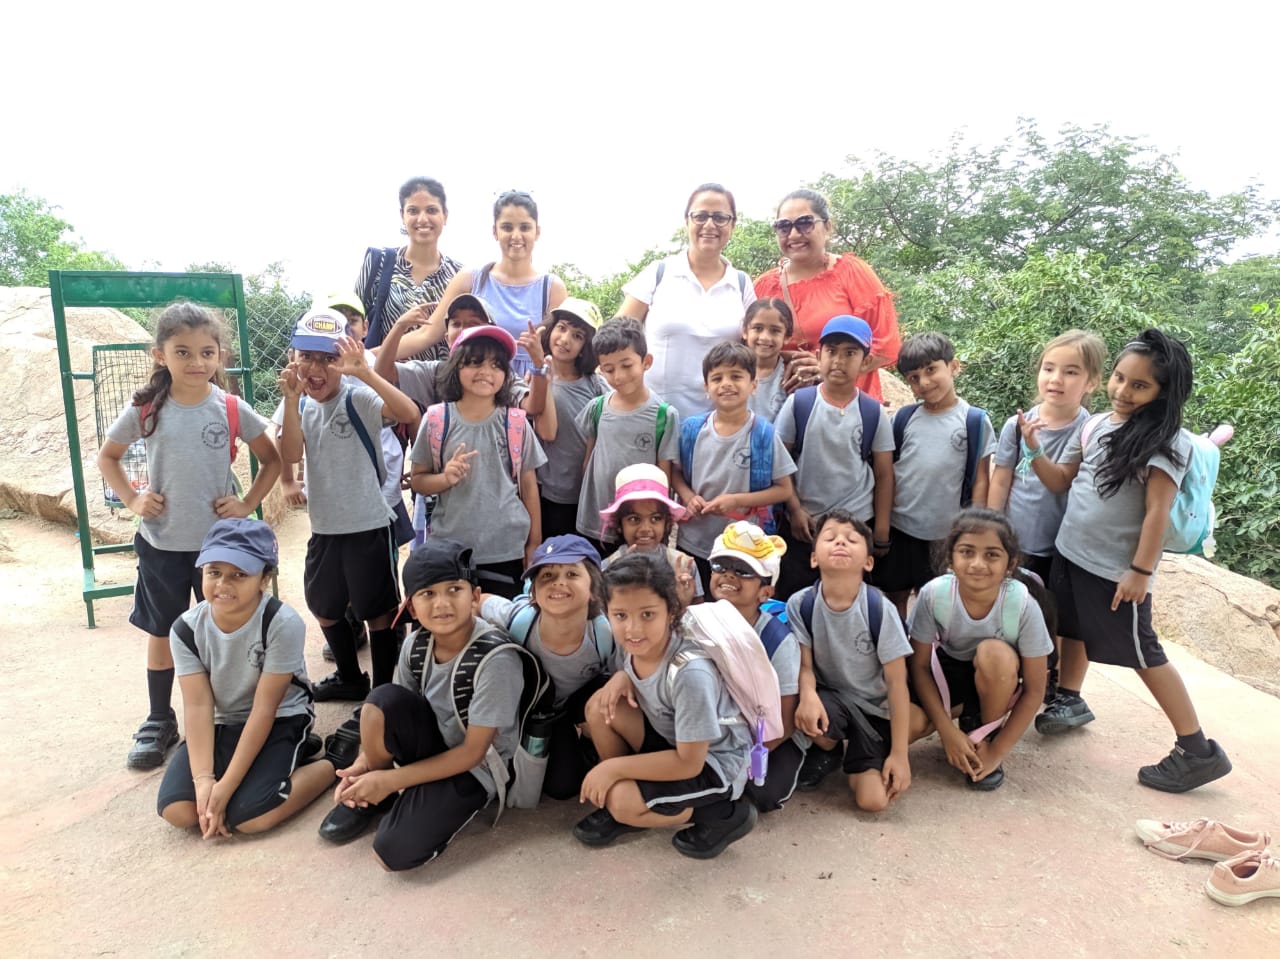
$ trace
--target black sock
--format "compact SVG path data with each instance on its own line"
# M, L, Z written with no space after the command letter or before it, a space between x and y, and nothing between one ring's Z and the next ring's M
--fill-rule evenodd
M149 700L149 720L167 720L171 718L171 700L175 674L175 667L164 669L147 669L147 681Z
M731 817L735 809L735 803L730 800L721 800L694 809L690 821L694 823L713 823L720 822Z
M376 630L370 630L370 640L372 667L372 685L375 687L392 681L399 656L402 634L400 628L387 628Z
M349 682L358 682L361 674L357 656L354 633L349 623L344 619L338 621L331 626L322 626L321 630L333 653L337 671L343 680Z
M1068 700L1081 699L1080 695L1081 691L1076 689L1072 689L1059 685L1058 689L1059 697Z
M1183 751L1199 758L1207 758L1212 755L1212 750L1204 734L1202 729L1198 729L1195 733L1183 736L1177 736L1176 743Z

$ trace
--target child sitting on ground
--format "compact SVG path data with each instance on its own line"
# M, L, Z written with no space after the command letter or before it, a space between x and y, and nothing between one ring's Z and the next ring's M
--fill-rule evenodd
M213 524L195 561L201 572L205 600L178 617L169 637L184 706L185 742L179 746L161 781L156 810L168 823L181 828L199 828L204 839L266 831L307 806L333 782L334 768L326 759L299 766L302 756L320 747L307 748L313 721L312 697L303 656L305 625L296 612L268 594L271 575L278 565L277 540L268 525L256 519L221 519Z

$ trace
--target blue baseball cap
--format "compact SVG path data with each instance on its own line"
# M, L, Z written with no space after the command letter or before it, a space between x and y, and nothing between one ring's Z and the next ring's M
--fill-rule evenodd
M528 578L539 566L554 564L570 564L585 560L600 568L602 560L596 548L585 538L572 534L550 537L539 545L531 562L524 572L523 578Z
M337 342L347 335L347 320L342 314L328 307L318 307L310 310L298 320L290 344L292 349L337 354Z
M829 320L824 326L819 339L820 343L832 336L842 335L854 339L867 353L871 350L873 339L872 331L868 323L863 319L849 315L839 315Z
M203 542L195 564L199 567L215 562L229 563L252 575L258 575L268 566L274 568L278 566L278 547L276 537L268 524L260 520L244 518L220 519L213 524Z
M405 563L402 576L406 597L411 597L420 591L436 583L463 580L475 585L477 578L472 549L452 540L432 537L412 551Z

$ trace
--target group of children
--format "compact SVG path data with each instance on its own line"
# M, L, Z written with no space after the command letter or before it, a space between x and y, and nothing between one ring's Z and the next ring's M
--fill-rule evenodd
M338 780L321 835L347 842L382 816L373 849L389 870L430 862L491 799L529 806L542 794L597 805L573 833L594 847L635 829L677 826L672 845L695 859L716 856L789 798L841 767L860 809L882 810L911 786L908 743L937 730L949 762L978 791L1000 787L1006 759L1029 725L1050 736L1094 719L1080 692L1090 661L1134 667L1175 727L1175 750L1138 776L1152 788L1182 792L1223 776L1232 768L1220 745L1205 738L1186 690L1151 629L1150 587L1173 497L1191 456L1179 429L1192 371L1184 346L1152 329L1124 347L1106 384L1112 411L1090 418L1087 403L1102 379L1106 352L1096 335L1071 330L1046 345L1038 370L1039 404L1008 419L998 439L987 415L956 396L954 347L941 333L920 333L903 343L897 367L918 401L891 417L855 386L873 347L870 327L855 316L832 317L819 338L819 382L782 392L792 316L783 300L760 300L745 313L742 340L716 344L701 364L710 411L685 416L644 385L650 358L642 324L569 298L518 340L496 325L483 299L467 293L448 306L446 361L397 360L401 323L373 355L355 337L363 310L346 295L298 320L281 386L276 448L258 415L215 385L223 335L211 314L187 303L166 308L156 325L156 373L112 427L98 457L106 480L140 520L134 623L147 632L150 711L128 757L132 768L158 767L179 735L169 701L176 668L183 693L186 740L165 772L158 808L167 821L212 835L269 828ZM304 575L306 597L337 667L313 687L304 679L301 620L265 590L278 559L269 529L248 517L286 464L288 479L304 457L310 536ZM694 642L683 611L697 601L725 601L756 634L776 675L783 734L763 742L730 674ZM399 537L382 434L393 422L412 425L410 485L430 523L397 579ZM257 453L263 469L243 498L234 493L228 455L235 432ZM363 703L323 744L311 731L314 699ZM146 439L149 487L133 489L119 461L134 440ZM368 632L373 679L359 669L356 633ZM533 368L517 381L511 363L522 347Z

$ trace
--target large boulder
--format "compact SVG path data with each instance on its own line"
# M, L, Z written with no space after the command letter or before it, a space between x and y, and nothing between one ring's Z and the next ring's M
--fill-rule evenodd
M0 438L0 505L66 525L76 525L75 504L50 293L46 288L0 288L0 353L6 360L0 367L0 391L10 406ZM88 379L73 381L91 533L96 543L118 543L130 540L136 528L128 511L110 509L105 503L96 458L98 450L93 385ZM92 347L103 344L148 342L149 334L131 318L114 309L75 308L67 311L67 333L72 370L85 373L92 369ZM264 516L275 525L285 508L276 486L264 507ZM243 483L248 478L248 456L238 456L236 467ZM103 411L107 422L113 421L119 410Z

